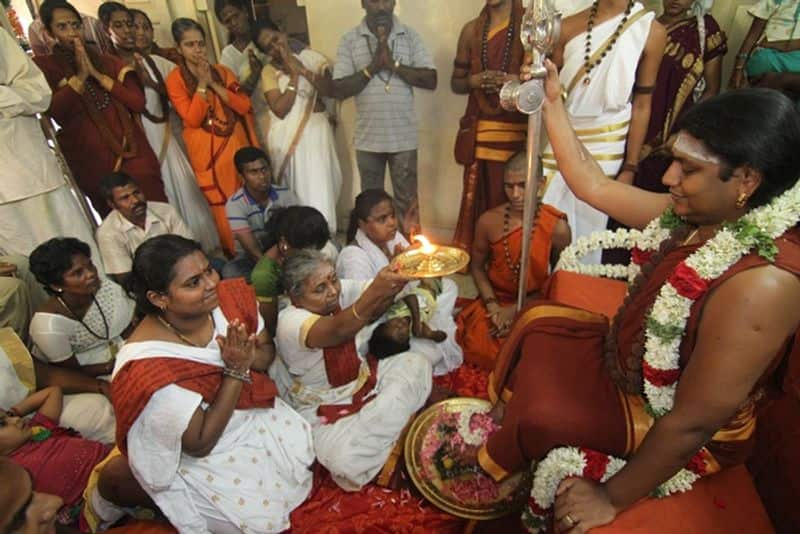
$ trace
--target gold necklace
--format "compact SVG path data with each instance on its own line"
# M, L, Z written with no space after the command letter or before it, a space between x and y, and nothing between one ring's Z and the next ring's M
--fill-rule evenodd
M182 341L187 344L194 347L200 348L204 348L206 345L201 345L194 342L187 337L183 334L173 325L165 319L160 315L156 315L156 317L161 323L164 326L178 337ZM210 314L208 315L213 325L214 323L213 316Z

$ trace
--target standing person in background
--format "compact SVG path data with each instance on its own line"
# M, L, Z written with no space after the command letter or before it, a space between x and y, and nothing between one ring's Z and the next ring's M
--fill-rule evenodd
M354 140L362 190L384 187L385 170L388 163L403 232L410 233L419 228L417 191L417 161L418 127L414 109L413 87L434 90L437 85L437 73L432 58L417 32L393 15L396 0L361 0L366 15L359 25L345 34L340 41L333 75L335 98L342 100L355 96L357 114Z
M172 121L178 121L177 116L172 113L164 80L177 65L162 57L140 53L136 41L137 31L133 14L128 8L118 2L105 2L98 8L98 15L114 46L113 52L129 66L135 69L144 87L146 106L140 117L141 123L151 147L158 157L165 189L169 202L177 211L203 246L206 252L221 254L221 247L208 204L198 186L191 166L178 140L173 136Z
M140 54L155 55L162 57L175 64L179 62L181 58L175 47L164 48L160 46L155 42L153 24L150 18L145 12L138 9L129 9L133 16L136 47Z
M34 56L45 56L53 53L53 47L57 44L57 40L48 33L42 21L41 16L37 16L28 29L28 41ZM92 16L81 14L82 30L85 44L96 46L101 53L107 53L112 49L112 44L106 35L100 28L100 21Z
M523 52L519 31L523 10L521 0L487 0L478 17L465 24L460 34L451 83L452 92L469 95L467 108L459 126L455 150L457 163L464 165L464 172L461 207L453 241L459 247L470 251L477 222L482 213L505 202L503 183L504 165L513 154L525 148L527 117L517 112L507 112L500 106L498 93L506 81L516 78L522 64Z
M720 94L722 61L727 49L727 38L710 12L714 0L663 0L663 14L657 20L665 26L667 33L667 43L658 74L655 90L653 94L650 123L633 185L655 192L666 192L667 188L661 182L661 178L671 162L669 158L652 152L666 143L671 134L676 120L695 103Z
M595 0L591 7L565 19L562 27L561 40L552 57L560 69L560 79L567 91L566 104L574 128L594 159L598 161L606 174L628 184L632 184L649 123L651 101L666 40L665 30L641 4L633 0ZM547 180L543 201L566 214L573 240L605 228L609 217L576 198L566 185L553 156L552 150L549 146L543 154L543 163ZM586 263L599 263L600 252L585 256Z
M45 0L40 9L40 15L47 30L58 41L51 55L34 57L34 60L44 73L53 92L53 97L48 113L61 127L58 136L60 146L78 184L91 201L94 208L102 217L110 211L99 190L99 183L106 174L120 170L136 177L148 198L159 201L167 201L160 175L160 167L141 127L132 116L145 110L145 97L134 71L115 56L97 53L93 48L85 46L81 33L82 25L78 11L69 2L58 0Z
M19 46L15 39L4 30L0 29L0 184L0 254L28 255L40 243L57 236L71 236L79 238L96 250L91 226L66 181L49 147L35 115L46 111L51 102L52 92L43 74Z
M342 177L331 122L334 115L327 112L335 106L328 101L334 92L329 63L326 57L308 47L297 50L291 46L287 35L283 33L270 20L258 23L254 35L254 43L270 60L270 65L262 71L261 87L269 107L268 149L275 174L275 181L289 187L300 199L303 204L314 207L326 217L331 234L335 234L337 227L336 206L341 189Z
M800 21L800 0L760 0L747 11L753 18L753 22L739 50L729 84L730 88L739 88L745 84L746 79L755 85L782 90L793 94L796 100L800 91Z
M199 185L211 208L224 251L231 256L234 252L234 241L225 211L225 203L241 185L233 160L235 153L244 146L258 145L252 126L251 102L248 96L242 91L235 74L223 65L209 65L207 58L205 32L195 20L180 18L172 22L172 34L183 60L169 75L166 80L167 91L172 104L184 123L184 137L188 154Z
M262 70L268 60L252 41L253 20L248 1L242 0L214 0L214 10L217 18L224 27L228 30L230 42L221 50L220 63L231 69L240 81L242 90L249 95L252 103L255 128L261 146L267 147L267 132L269 128L269 113L263 90L260 83Z

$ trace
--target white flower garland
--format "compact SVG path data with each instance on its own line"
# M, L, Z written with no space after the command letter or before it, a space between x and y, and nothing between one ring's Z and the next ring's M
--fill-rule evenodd
M669 236L670 230L661 226L660 219L655 219L644 230L628 229L622 228L615 231L599 231L579 238L563 250L559 258L556 269L588 275L619 279L626 279L631 282L639 272L639 266L634 263L628 265L614 264L586 264L581 261L583 257L592 252L599 250L618 248L630 249L637 248L643 251L657 250L661 242Z
M487 413L487 410L471 407L469 407L460 412L458 424L458 432L467 445L476 446L482 445L487 440L487 430L478 428L474 431L470 429L470 423L473 415L479 413L483 414Z
M680 345L694 303L706 293L711 284L753 249L769 259L777 252L773 241L800 221L800 182L767 205L752 210L735 223L725 225L716 235L677 266L660 290L647 319L645 334L645 352L643 358L643 388L649 411L658 419L672 409L680 371ZM522 522L531 533L547 529L547 511L553 504L557 487L565 477L585 476L588 463L587 451L573 447L560 447L551 451L536 467L530 505L523 513ZM621 230L601 233L577 240L573 246L567 248L558 265L565 270L590 274L593 270L584 268L578 261L594 247L613 248L626 246L644 251L657 250L661 242L669 236L670 229L662 227L663 217L651 222L642 232ZM652 493L659 497L689 490L697 479L705 473L702 448L687 468L682 469ZM592 453L603 458L607 464L598 481L604 482L625 466L625 461L614 457ZM605 272L622 272L614 269Z

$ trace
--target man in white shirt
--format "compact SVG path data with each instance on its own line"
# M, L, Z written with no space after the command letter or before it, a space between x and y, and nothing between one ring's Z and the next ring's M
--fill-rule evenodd
M189 239L195 239L191 231L174 208L169 204L161 202L148 202L134 179L125 173L115 172L105 177L100 186L101 191L112 210L98 229L96 237L107 273L116 281L122 284L131 270L133 257L137 248L147 239L164 234L176 234Z

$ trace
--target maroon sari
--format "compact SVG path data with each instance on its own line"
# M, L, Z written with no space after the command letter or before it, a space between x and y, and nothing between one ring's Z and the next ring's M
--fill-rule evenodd
M74 52L57 45L53 54L33 58L44 74L53 92L53 98L47 114L59 124L58 141L68 165L81 189L90 199L95 209L104 218L110 210L99 189L100 181L110 172L121 171L133 176L149 201L167 201L160 174L160 165L141 127L132 114L145 111L145 97L135 73L117 57L99 53L87 45L87 50L96 68L114 80L111 92L107 91L91 78L86 80L82 93L77 92L67 82L76 73Z
M682 21L668 27L668 38L653 95L649 127L645 139L642 155L644 159L640 163L634 184L647 190L666 193L667 188L661 184L661 178L669 164L669 160L656 154L650 155L653 150L664 144L672 133L673 127L678 118L694 104L693 90L704 74L705 64L727 53L726 36L712 15L705 15L706 41L704 52L701 56L697 19L693 18Z

